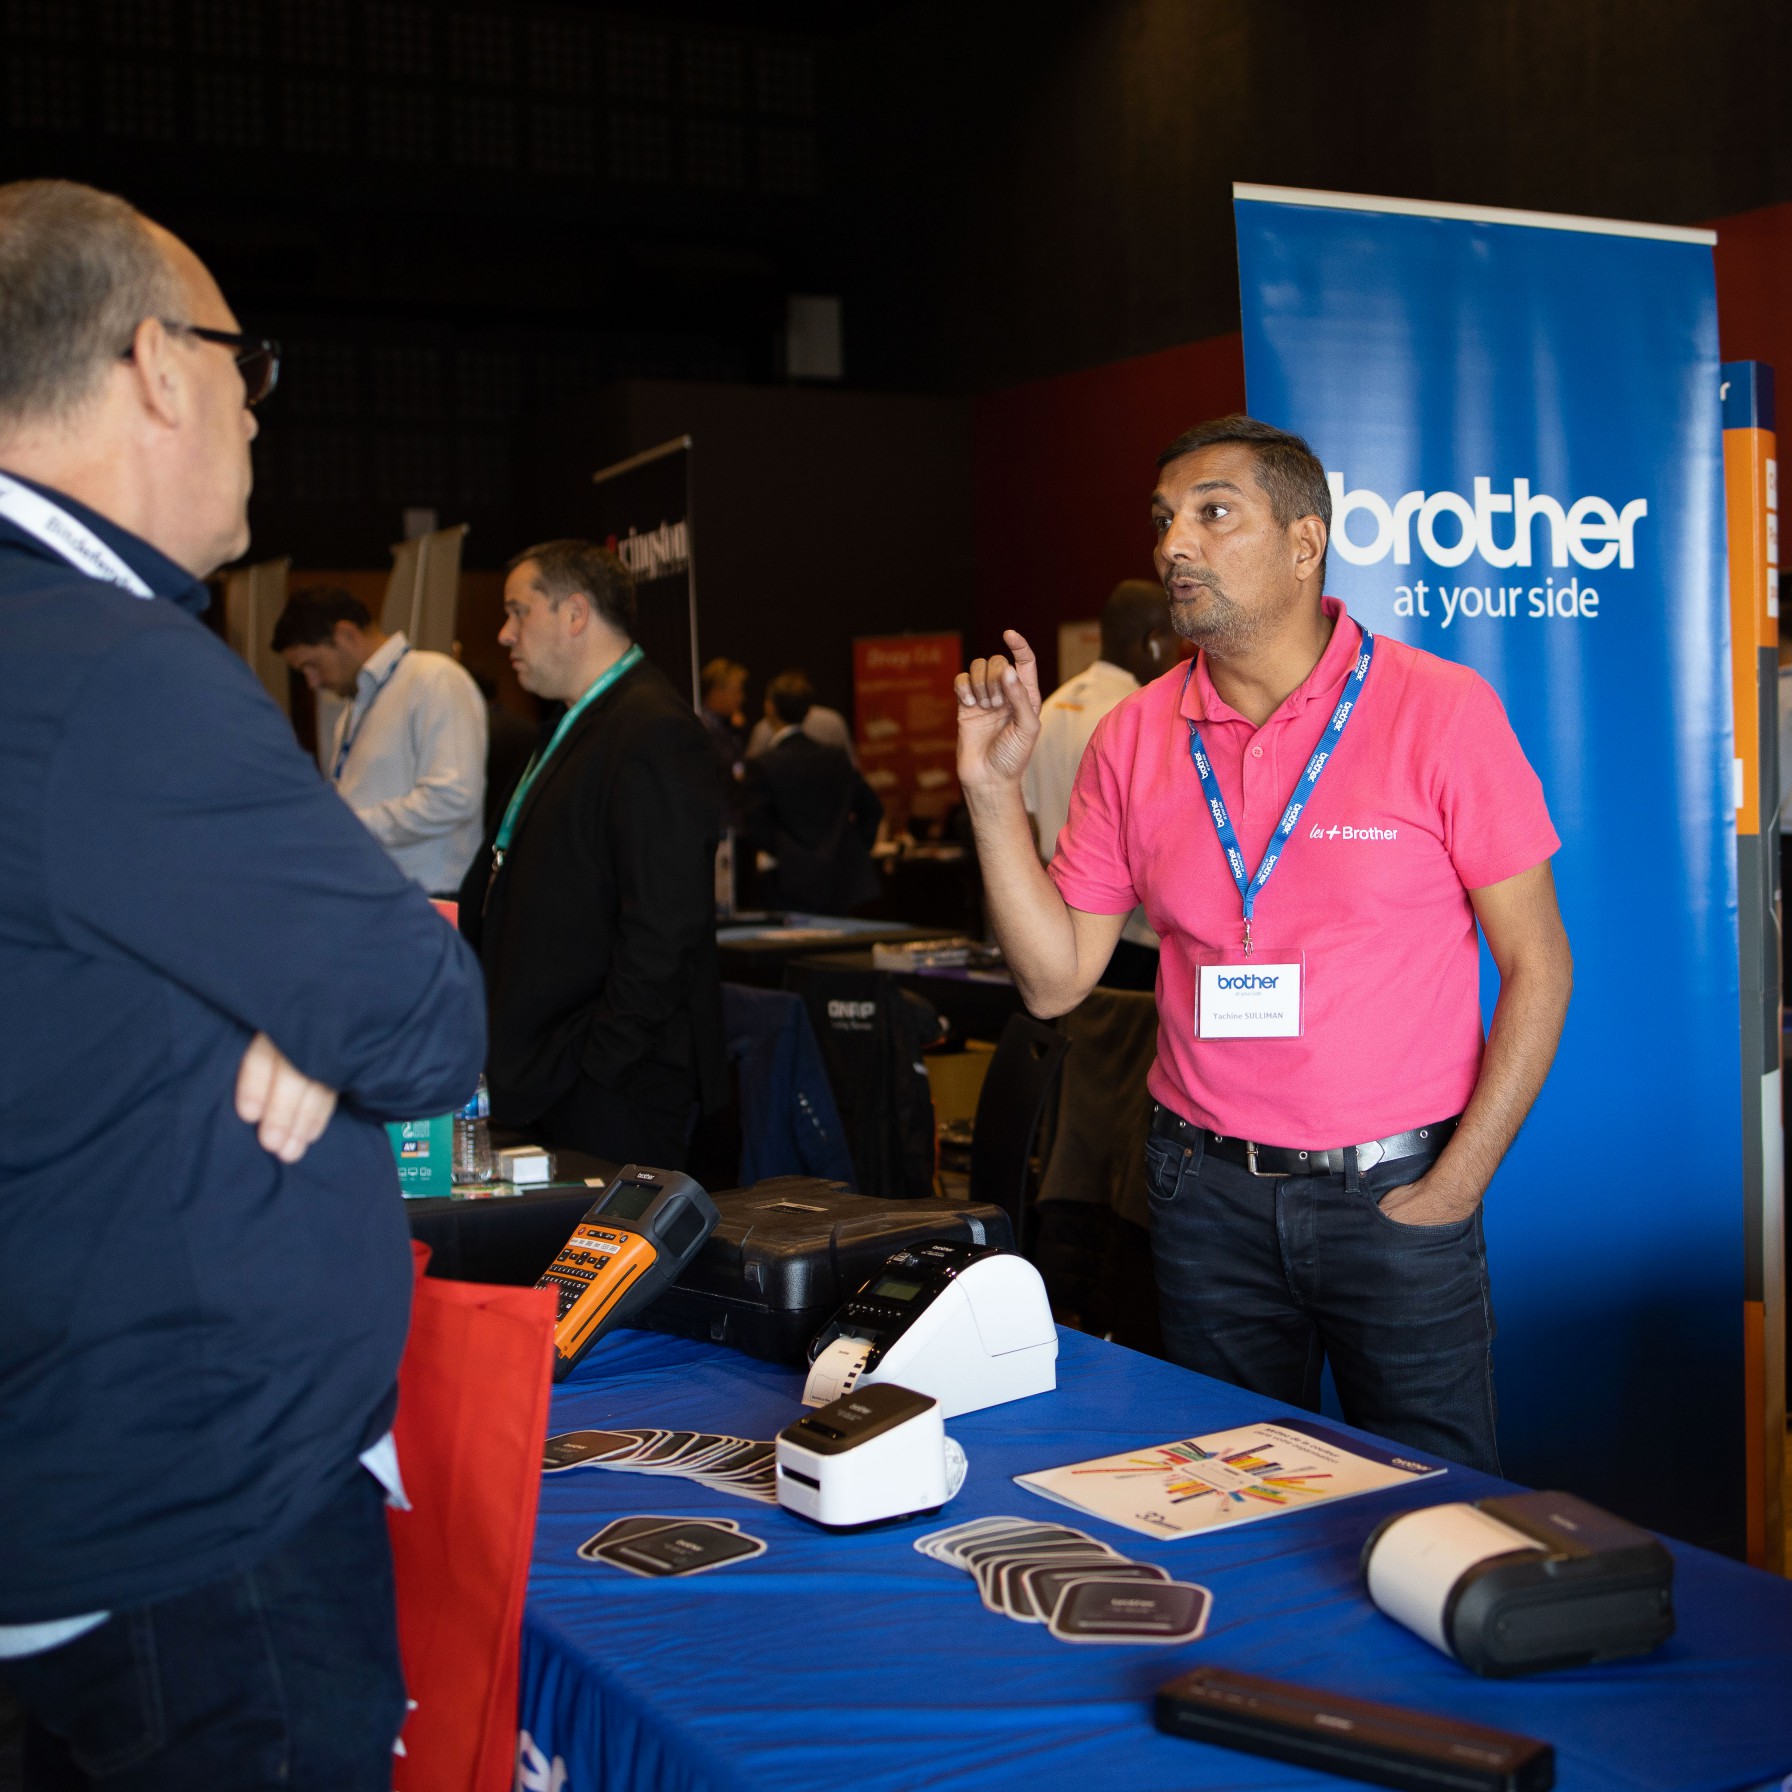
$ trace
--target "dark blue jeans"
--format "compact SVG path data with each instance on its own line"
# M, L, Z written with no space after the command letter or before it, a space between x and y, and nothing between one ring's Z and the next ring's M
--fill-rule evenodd
M55 1792L91 1786L110 1792L273 1792L389 1792L393 1744L406 1714L382 1488L358 1464L338 1495L284 1547L250 1571L143 1608L120 1611L95 1630L46 1653L0 1663L0 1678L34 1719L26 1744L27 1792Z
M1451 1461L1498 1473L1491 1349L1494 1329L1480 1212L1448 1226L1411 1226L1388 1218L1379 1200L1424 1173L1426 1160L1402 1159L1349 1178L1342 1174L1264 1179L1231 1162L1204 1156L1198 1133L1189 1145L1149 1135L1146 1151L1154 1262L1166 1351L1179 1364L1287 1403L1318 1411L1323 1362L1329 1361L1344 1415L1354 1425Z

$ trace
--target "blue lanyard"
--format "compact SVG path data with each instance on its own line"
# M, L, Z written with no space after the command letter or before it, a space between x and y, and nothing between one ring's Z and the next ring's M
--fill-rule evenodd
M637 642L613 665L607 669L563 716L545 750L532 757L508 803L493 844L493 870L500 868L508 850L521 810L534 783L578 718L645 657Z
M358 721L354 719L352 709L349 720L345 724L344 737L337 753L332 774L332 783L339 782L353 744L363 730L374 703L393 678L412 647L407 643L386 673L375 685L361 710Z
M1372 661L1375 638L1365 628L1362 632L1358 660L1343 694L1290 799L1254 877L1247 880L1245 861L1226 805L1194 720L1189 717L1190 755L1202 785L1213 823L1243 901L1243 951L1248 955L1252 949L1252 920L1256 901L1278 863L1301 814L1308 803L1357 706ZM1182 686L1185 694L1195 666L1192 660Z

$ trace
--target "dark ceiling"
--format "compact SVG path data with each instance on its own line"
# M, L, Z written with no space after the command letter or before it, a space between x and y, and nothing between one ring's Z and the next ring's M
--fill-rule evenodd
M848 384L963 394L1187 341L1236 327L1229 183L1242 179L1682 222L1792 198L1792 6L1776 0L991 0L858 5L667 0L646 10L454 0L0 0L0 177L69 175L120 191L194 242L247 322L283 337L290 379L269 408L260 504L289 506L277 530L315 564L382 549L400 502L428 501L475 520L477 540L507 539L530 423L624 376L763 383L783 378L785 304L793 293L840 297Z

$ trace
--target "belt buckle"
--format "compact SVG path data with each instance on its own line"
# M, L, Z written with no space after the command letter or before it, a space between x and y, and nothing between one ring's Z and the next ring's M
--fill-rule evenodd
M1245 1145L1248 1174L1260 1179L1287 1179L1293 1172L1272 1172L1260 1170L1257 1166L1258 1145L1254 1142L1246 1140Z

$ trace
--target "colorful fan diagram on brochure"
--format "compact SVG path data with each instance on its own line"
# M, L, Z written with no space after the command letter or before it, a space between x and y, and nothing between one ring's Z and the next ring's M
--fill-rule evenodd
M1164 1538L1211 1531L1441 1474L1444 1468L1300 1419L1254 1424L1194 1438L1147 1446L1120 1454L1016 1477L1017 1484L1052 1500L1129 1529Z

